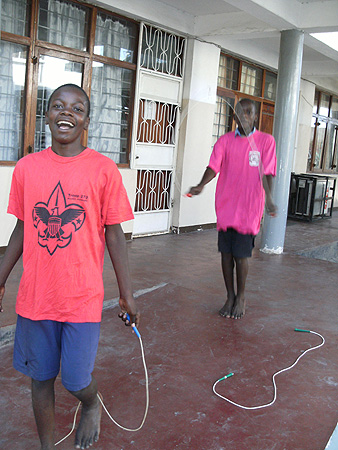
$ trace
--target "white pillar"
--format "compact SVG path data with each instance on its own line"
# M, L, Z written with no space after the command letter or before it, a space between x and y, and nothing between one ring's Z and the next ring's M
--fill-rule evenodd
M264 220L261 245L261 251L269 253L282 253L284 245L288 206L289 190L296 136L297 120L299 101L300 80L301 74L304 36L304 32L297 30L287 30L281 32L281 37L278 70L277 89L277 95L275 108L274 131L273 133L276 141L277 157L277 174L273 184L273 198L278 210L278 216L273 218L266 214Z

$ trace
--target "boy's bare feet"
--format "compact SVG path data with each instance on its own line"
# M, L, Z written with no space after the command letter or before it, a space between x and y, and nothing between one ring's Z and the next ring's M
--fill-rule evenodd
M231 313L231 318L236 319L240 319L245 315L246 301L244 297L241 297L237 296Z
M220 315L223 317L230 318L232 313L233 308L236 301L236 297L234 296L232 297L228 297L228 298L225 304L219 311L219 315Z
M81 419L76 433L75 444L75 448L84 449L88 448L98 441L100 432L100 424L102 407L97 396L93 405L87 406L82 405Z

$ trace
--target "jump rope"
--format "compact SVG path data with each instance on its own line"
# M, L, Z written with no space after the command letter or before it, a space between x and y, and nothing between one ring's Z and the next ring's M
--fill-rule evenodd
M139 431L143 426L145 422L148 413L149 405L149 384L148 373L145 358L144 350L141 335L134 323L131 323L131 320L129 314L127 314L127 319L131 324L132 330L138 338L140 345L142 360L144 369L145 377L146 401L145 412L142 420L139 426L134 429L125 427L120 424L112 417L103 401L102 397L100 393L96 394L104 410L110 419L113 423L124 431L133 432ZM72 427L69 433L54 445L57 446L68 438L73 432L75 430L76 424L77 415L81 405L81 402L79 402L76 409L74 416Z
M273 399L268 403L256 406L248 406L242 405L220 394L216 390L216 386L221 382L231 377L235 374L232 372L218 379L213 385L213 390L214 394L231 404L242 409L249 410L255 410L268 407L274 404L277 398L277 387L275 379L278 375L292 369L306 353L317 349L323 346L325 342L324 336L314 331L295 328L295 331L300 332L304 332L314 334L320 337L322 341L319 345L309 348L298 356L298 357L293 364L274 373L272 377L272 381L274 390ZM141 335L134 323L131 323L132 329L139 340L145 376L146 396L146 403L144 415L139 427L133 429L125 427L120 424L112 417L103 401L102 397L98 392L97 396L105 412L113 423L124 431L133 432L139 431L143 427L148 413L149 405L149 383L148 374ZM73 432L75 430L77 415L81 405L80 401L75 412L72 427L69 433L54 445L57 446L68 438ZM263 166L260 157L259 159L258 170L261 183L263 183ZM256 144L252 134L248 138L252 150L258 152ZM176 187L182 196L181 186L175 174ZM186 197L192 197L192 195L188 193L182 195ZM188 110L181 119L181 124L188 112ZM235 111L232 105L226 101L227 104ZM131 322L129 315L127 313L127 319Z
M233 405L242 409L249 410L256 410L268 407L274 404L277 398L277 387L275 379L280 373L285 372L295 367L298 362L305 354L309 352L317 349L323 346L325 342L324 337L320 334L314 331L307 330L295 328L295 332L304 332L313 334L318 336L323 340L319 345L309 348L299 355L293 364L274 373L272 377L272 381L274 390L273 399L268 403L262 405L254 406L247 406L239 404L220 394L216 391L216 387L218 383L231 377L235 374L234 373L230 373L224 376L216 381L213 386L213 391L217 396Z

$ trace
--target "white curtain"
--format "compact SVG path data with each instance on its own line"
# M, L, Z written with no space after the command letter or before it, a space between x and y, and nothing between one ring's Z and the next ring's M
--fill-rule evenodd
M91 90L91 118L88 137L88 146L111 158L117 163L127 162L126 157L127 132L128 128L127 121L129 110L130 90L133 74L130 70L97 62L93 62L93 66ZM95 47L95 53L111 57L124 60L130 48L129 28L117 21L108 17L98 15L97 20Z
M82 50L86 50L86 34L85 29L86 11L75 4L56 0L48 0L47 31L48 41L56 44Z
M0 41L0 140L0 160L9 161L15 161L18 159L22 144L22 123L23 118L22 109L22 98L24 90L25 78L26 56L26 52L25 48L19 45L10 43L4 41Z

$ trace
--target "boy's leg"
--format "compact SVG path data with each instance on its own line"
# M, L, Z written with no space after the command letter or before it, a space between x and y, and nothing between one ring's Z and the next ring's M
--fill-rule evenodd
M87 449L98 441L100 432L101 404L97 395L98 393L96 380L92 375L98 346L100 331L100 323L68 323L63 324L61 362L62 382L66 389L82 403L81 419L77 429L75 440L75 448Z
M235 303L232 311L231 318L238 319L242 318L244 316L245 312L246 303L245 298L245 288L248 271L249 264L248 263L248 258L235 258L236 266L237 288L237 294Z
M219 312L221 316L229 318L231 317L233 307L235 302L234 279L234 261L233 257L231 253L223 253L222 251L221 256L222 271L227 292L227 300L226 302Z
M79 391L68 391L72 394L82 403L81 419L76 433L75 442L75 448L87 449L88 448L98 441L100 432L101 408L101 404L97 395L98 393L96 380L93 376L89 386Z
M31 389L32 387L32 401L34 414L41 445L41 450L50 450L55 448L54 432L55 430L55 397L54 388L55 378L44 381L39 381L32 379Z

